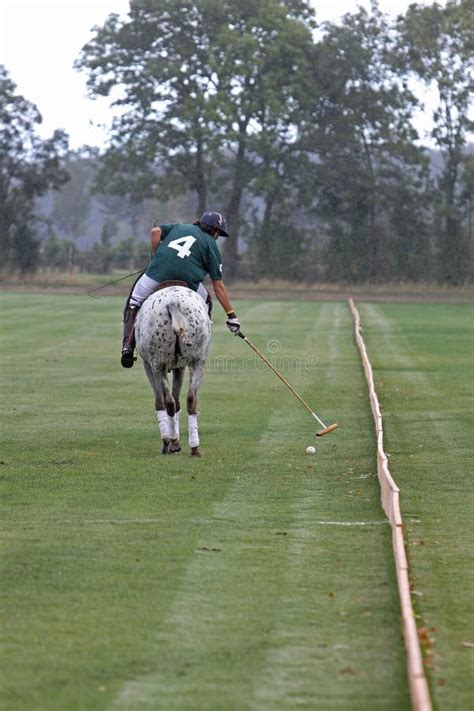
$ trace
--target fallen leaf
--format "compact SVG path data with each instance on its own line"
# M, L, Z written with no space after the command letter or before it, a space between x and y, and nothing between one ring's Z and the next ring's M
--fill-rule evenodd
M351 667L346 667L341 670L340 671L341 674L356 674L355 670Z

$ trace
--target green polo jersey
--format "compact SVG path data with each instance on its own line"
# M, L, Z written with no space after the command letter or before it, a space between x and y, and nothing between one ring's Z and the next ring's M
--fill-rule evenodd
M194 291L208 274L212 280L222 280L222 262L220 253L214 238L196 225L188 224L168 224L159 226L162 232L161 242L154 255L146 272L147 276L158 282L169 280L185 280Z

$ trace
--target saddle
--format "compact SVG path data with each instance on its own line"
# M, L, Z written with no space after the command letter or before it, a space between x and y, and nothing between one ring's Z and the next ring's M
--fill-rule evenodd
M172 286L179 286L183 287L190 288L189 284L187 282L179 280L167 280L159 283L158 288L157 286L156 291Z

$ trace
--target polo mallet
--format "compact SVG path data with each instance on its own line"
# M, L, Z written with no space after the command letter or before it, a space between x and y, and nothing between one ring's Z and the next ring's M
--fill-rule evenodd
M309 406L287 381L274 367L268 360L245 335L239 330L236 335L243 339L269 368L273 371L288 388L319 423L324 428L316 432L316 436L321 437L333 431L338 427L337 422L328 426L325 425L315 412L313 412Z
M109 282L105 284L98 287L92 289L87 292L90 297L95 298L100 298L93 295L103 289L107 288L128 278L139 274L140 276L144 274L146 270L145 269L141 269L137 271L129 274L125 276ZM157 223L154 218L152 221L152 228L157 227Z
M115 284L138 274L142 275L145 271L142 269L112 281L98 287L91 289L86 293L93 298L100 298L93 295L94 293L101 290L109 287Z

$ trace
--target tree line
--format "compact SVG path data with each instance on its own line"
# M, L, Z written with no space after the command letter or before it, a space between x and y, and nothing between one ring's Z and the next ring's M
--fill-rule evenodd
M6 69L0 70L0 245L10 267L25 270L47 260L45 244L54 252L54 233L40 241L34 229L38 199L52 189L67 197L50 210L49 218L71 236L72 251L84 222L73 227L81 195L72 189L83 167L85 192L94 190L105 216L100 240L82 253L82 261L98 265L100 252L104 268L113 263L118 219L130 226L122 250L131 249L152 208L160 219L171 205L185 209L189 221L207 209L220 209L228 219L231 235L225 242L224 255L226 277L275 277L292 280L383 281L392 279L462 284L472 279L472 218L474 186L473 122L471 118L474 77L474 0L448 0L445 5L412 5L392 22L376 5L347 14L337 23L319 24L307 0L131 0L127 18L111 14L78 56L76 68L86 74L91 96L107 96L118 110L110 126L110 141L103 153L89 149L71 155L62 131L45 143L34 138L37 109L16 94ZM420 136L415 127L421 106L420 86L429 90L433 99L430 136ZM422 145L428 137L431 151Z

